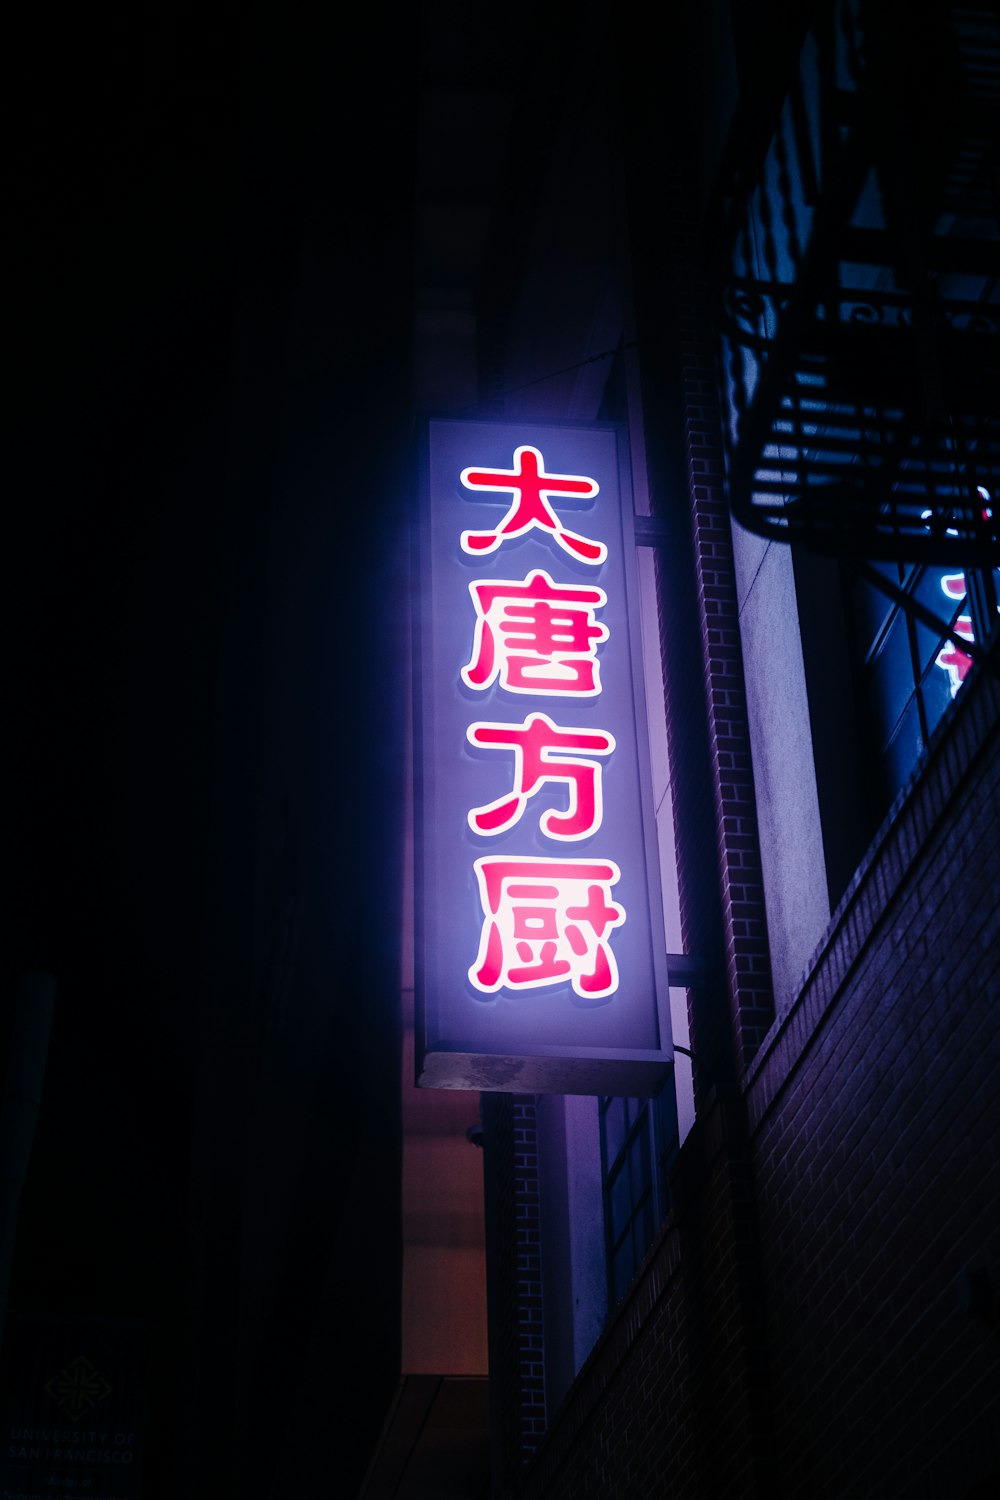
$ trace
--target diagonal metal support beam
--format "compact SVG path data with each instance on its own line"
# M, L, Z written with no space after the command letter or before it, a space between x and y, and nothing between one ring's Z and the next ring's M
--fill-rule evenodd
M851 565L858 574L892 600L905 612L936 633L940 633L959 648L965 654L995 675L1000 675L1000 656L987 645L959 634L930 609L903 589L886 578L872 565L859 559L851 559Z

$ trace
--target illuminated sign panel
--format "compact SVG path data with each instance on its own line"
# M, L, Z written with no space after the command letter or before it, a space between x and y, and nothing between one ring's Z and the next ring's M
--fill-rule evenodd
M665 964L639 648L635 547L625 469L615 430L443 421L429 424L417 569L417 969L418 1081L427 1086L534 1092L649 1094L661 1087L670 1065Z

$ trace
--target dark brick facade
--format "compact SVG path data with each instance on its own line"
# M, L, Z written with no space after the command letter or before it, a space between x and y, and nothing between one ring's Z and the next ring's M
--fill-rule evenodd
M657 332L642 345L646 435L653 506L664 532L659 572L661 646L680 885L681 925L686 951L698 957L703 971L700 992L692 996L690 1020L697 1084L702 1093L720 1082L727 1086L751 1060L774 1016L756 810L718 388L717 351L703 251L699 249L695 184L685 164L685 137L660 156L641 127L636 130L632 217L636 223L636 294L638 323ZM645 187L653 165L663 181L663 198L651 209Z
M644 362L647 409L672 402L684 420L675 434L648 432L653 496L690 495L689 518L665 508L660 615L672 774L694 793L677 801L677 841L685 944L704 961L704 979L690 991L699 1121L681 1151L671 1185L672 1215L541 1441L544 1412L533 1291L538 1273L514 1199L515 1187L533 1213L522 1120L509 1120L509 1206L520 1256L509 1308L518 1330L502 1494L530 1498L646 1496L860 1500L985 1495L1000 1472L995 1416L1000 1375L996 1312L1000 1256L996 1005L1000 995L999 685L994 675L968 681L853 877L793 1002L774 1018L713 351L691 236L665 227L656 237L658 270L638 277L638 298L673 354ZM680 660L677 645L693 618L705 649ZM688 585L678 581L678 557L687 560Z
M698 1121L679 1152L670 1183L670 1216L558 1409L544 1413L537 1331L538 1256L523 1101L491 1101L497 1222L506 1238L491 1238L492 1368L504 1500L970 1500L1000 1491L1000 680L973 673L939 728L840 897L872 824L821 882L839 903L803 978L784 987L775 1015L720 407L713 269L705 262L712 175L698 109L710 116L710 96L694 98L683 77L683 41L669 55L630 44L614 147L621 152L629 245L627 348L635 345L642 384L642 442L656 524L660 620L683 941L693 962L689 1009ZM730 139L724 148L756 177L779 102L757 109L775 81L767 79L750 18L740 44L741 86L754 90L743 116L757 141ZM724 55L725 29L741 7L709 7L719 26L705 52ZM784 21L803 24L807 7L780 7Z
M844 897L790 1013L774 1024L735 1098L711 1098L680 1155L674 1212L524 1475L523 1497L764 1496L822 1500L986 1495L1000 1472L996 1416L1000 1374L995 1297L1000 1251L996 1005L1000 997L1000 836L1000 683L984 674L955 703Z
M535 1450L546 1429L536 1108L533 1097L489 1093L481 1098L485 1141L485 1175L488 1237L495 1250L489 1269L489 1332L495 1465L497 1484L504 1490L515 1481L526 1456Z
M705 643L707 707L717 847L722 886L726 976L738 1062L745 1065L755 1053L774 1015L747 719L736 588L733 573L732 538L725 487L716 376L716 350L707 313L707 289L694 270L695 234L678 235L673 248L673 283L686 289L678 312L682 402L685 415L684 444L691 501L700 638Z

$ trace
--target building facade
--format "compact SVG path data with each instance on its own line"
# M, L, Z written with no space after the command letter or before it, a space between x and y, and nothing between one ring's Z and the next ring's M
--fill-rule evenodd
M677 1052L674 1080L657 1099L482 1095L494 1494L506 1496L970 1496L991 1494L998 1479L997 1003L1000 999L997 469L1000 31L990 5L719 4L673 7L669 34L652 36L630 8L525 15L519 37L463 34L440 8L423 93L420 353L425 410L479 419L615 423L628 438L648 589L643 603L654 773Z
M7 726L14 767L5 784L8 912L0 1009L3 1351L0 1360L1 1488L11 1494L100 1493L120 1500L351 1492L361 1483L400 1365L399 871L403 847L406 669L391 607L405 577L410 406L413 91L406 16L392 16L397 53L387 56L383 12L284 14L270 6L180 7L163 15L68 15L61 26L24 11L12 33L10 424Z
M256 5L137 14L125 40L111 14L16 17L15 336L8 586L17 663L6 704L19 759L8 781L11 917L0 1041L8 1067L0 1128L3 1487L17 1495L108 1491L120 1500L364 1494L366 1500L560 1496L982 1497L997 1490L998 917L996 582L999 29L989 0L679 0L653 19L637 4L428 2L311 14ZM416 417L614 428L629 454L674 1071L657 1097L439 1092L413 1088L407 826L409 549L415 478ZM53 1457L53 1430L98 1435Z

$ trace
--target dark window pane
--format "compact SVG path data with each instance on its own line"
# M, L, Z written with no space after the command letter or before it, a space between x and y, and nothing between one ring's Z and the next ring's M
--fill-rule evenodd
M855 597L859 638L864 658L869 656L894 606L888 596L873 585L858 579ZM898 584L899 569L893 564L878 564L876 568L894 583Z
M626 1117L625 1100L618 1098L607 1099L603 1120L605 1139L606 1163L608 1171L612 1168L624 1144L626 1133Z
M943 620L949 620L957 614L966 596L966 590L964 574L937 568L923 568L913 591L913 597Z
M635 1218L633 1232L636 1264L641 1260L646 1250L652 1241L656 1228L652 1195L650 1194L642 1203Z
M652 1187L651 1148L648 1115L644 1112L641 1128L630 1149L630 1164L633 1202L637 1203Z
M953 695L950 674L933 660L926 671L922 691L925 721L928 735L930 734L952 700ZM946 654L951 657L950 646Z
M903 784L913 767L923 747L923 741L916 699L914 699L903 718L887 750L886 757L887 766L892 785L897 787Z
M621 1168L609 1185L608 1199L610 1208L611 1236L613 1243L617 1241L631 1218L632 1206L627 1160L622 1163Z
M871 686L873 714L879 746L884 746L892 735L914 690L914 685L906 619L897 612L880 651L871 666Z

